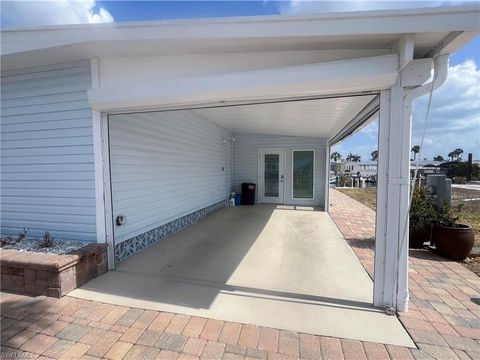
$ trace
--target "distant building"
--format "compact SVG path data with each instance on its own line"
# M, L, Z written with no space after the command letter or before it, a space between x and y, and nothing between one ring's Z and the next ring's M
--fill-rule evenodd
M340 173L355 175L359 174L364 178L369 178L377 176L377 170L378 166L377 161L357 162L341 161L343 162L331 162L331 170ZM416 161L411 161L411 169L412 175L416 168L418 162L418 173L420 176L424 176L432 174L438 174L442 171L439 166L444 162L440 161L426 160L420 160Z
M359 173L363 178L368 178L376 176L377 172L377 168L378 166L376 161L364 162L350 162L346 161L341 163L340 168L340 173L346 173L355 175Z
M440 165L446 161L421 160L417 160L419 161L411 161L410 165L411 169L411 176L413 177L414 173L417 168L417 164L418 166L418 175L423 177L426 176L436 174L440 174L441 170Z

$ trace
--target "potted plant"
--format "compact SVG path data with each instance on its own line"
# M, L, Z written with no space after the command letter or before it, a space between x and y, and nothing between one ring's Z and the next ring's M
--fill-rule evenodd
M432 230L432 242L435 246L439 254L444 257L456 261L462 261L466 259L470 253L473 247L475 239L473 229L468 225L457 223L458 219L458 216L454 216L449 205L445 203L438 211L436 222Z
M430 240L431 228L437 217L436 211L432 195L430 193L425 186L418 186L414 192L410 209L409 236L409 248L422 248L424 243L425 242Z

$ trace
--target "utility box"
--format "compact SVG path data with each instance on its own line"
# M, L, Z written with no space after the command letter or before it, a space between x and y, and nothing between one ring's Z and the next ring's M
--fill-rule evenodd
M427 175L427 189L434 195L438 207L442 207L444 203L447 203L450 207L451 203L451 183L453 182L444 175Z

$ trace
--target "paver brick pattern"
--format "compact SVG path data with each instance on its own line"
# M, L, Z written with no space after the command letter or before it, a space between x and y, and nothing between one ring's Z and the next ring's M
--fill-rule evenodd
M411 297L410 312L400 315L400 320L417 344L418 349L410 349L396 346L319 336L199 317L131 308L77 299L67 296L60 299L33 297L4 293L1 298L2 358L75 359L206 359L268 359L290 360L297 359L402 359L480 359L480 299L479 278L457 263L448 261L426 251L410 251L410 291ZM369 274L373 277L375 212L343 194L332 189L331 200L331 216Z
M400 314L400 320L419 348L419 350L410 352L415 358L429 358L450 359L480 359L480 278L460 264L445 259L427 250L409 250L409 285L410 299L409 312ZM375 212L369 208L338 191L330 189L330 215L373 280L374 260ZM387 346L391 357L398 356L400 349ZM369 343L367 350L374 351Z

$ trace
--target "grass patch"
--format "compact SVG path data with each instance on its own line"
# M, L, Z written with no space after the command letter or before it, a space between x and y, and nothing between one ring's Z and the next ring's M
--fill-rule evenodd
M461 202L463 205L460 212L458 209L458 205L461 201L456 200L452 200L452 212L459 217L459 222L471 226L474 231L475 235L475 239L477 243L480 243L480 200L464 202L464 201Z
M476 199L480 198L480 191L476 190L452 187L452 200L474 199Z
M376 187L371 187L369 188L337 188L335 189L354 199L372 209L376 210Z

